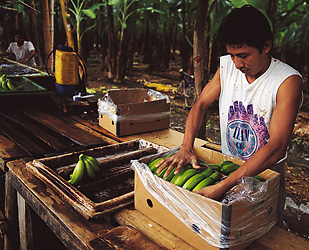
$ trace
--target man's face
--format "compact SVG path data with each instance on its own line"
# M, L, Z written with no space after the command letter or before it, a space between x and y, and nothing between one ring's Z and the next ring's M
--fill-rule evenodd
M24 42L24 38L23 37L19 35L15 35L15 40L18 46L22 46Z
M270 49L270 46L265 46L261 52L254 47L249 46L245 44L239 45L226 45L227 52L229 53L234 63L236 68L238 69L247 76L247 78L254 80L263 74L267 69L270 63L270 57L268 53Z

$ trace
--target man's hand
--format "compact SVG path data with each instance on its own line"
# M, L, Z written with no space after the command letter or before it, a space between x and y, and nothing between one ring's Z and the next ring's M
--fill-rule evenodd
M169 166L163 177L167 177L172 170L176 167L178 168L174 171L175 176L181 169L181 168L189 163L191 163L193 167L197 169L201 167L197 164L197 158L192 150L180 149L176 154L168 158L166 158L160 161L157 165L158 169L157 172L159 173L164 170L167 166Z
M213 199L218 201L219 200L222 198L225 193L229 190L224 182L226 181L224 180L218 183L218 184L207 186L199 190L195 191L192 192L203 195L205 197Z
M19 60L18 62L23 64L27 64L28 60L27 58L25 59Z

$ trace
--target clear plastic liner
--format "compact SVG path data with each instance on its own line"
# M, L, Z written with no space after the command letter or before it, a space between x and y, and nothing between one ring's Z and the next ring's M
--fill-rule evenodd
M258 201L263 200L268 191L268 182L261 182L258 180L252 177L243 177L238 181L237 185L227 192L222 201L222 203L227 204L231 204L237 201L241 201L249 203Z
M276 214L278 188L268 187L269 180L262 182L249 177L241 179L238 184L226 194L224 200L227 204L210 199L177 186L158 177L151 172L147 164L159 157L164 157L175 152L180 148L178 148L150 157L131 161L133 169L135 170L147 191L183 223L210 244L219 248L227 248L254 240L260 237L270 230L276 224L276 219L267 219L271 212ZM232 211L230 216L225 217L224 211Z
M170 117L170 111L162 112L156 112L156 110L150 110L151 112L140 114L132 115L134 114L124 115L120 115L122 116L117 115L117 104L115 104L110 95L109 92L113 91L120 91L116 89L114 90L109 90L109 91L105 96L99 99L98 100L98 113L99 115L103 115L107 114L114 122L129 121L151 121L161 119L165 119ZM144 99L143 102L147 102L159 100L166 100L166 103L170 103L170 100L168 96L157 91L150 89L147 92L147 94ZM130 89L131 91L135 89Z

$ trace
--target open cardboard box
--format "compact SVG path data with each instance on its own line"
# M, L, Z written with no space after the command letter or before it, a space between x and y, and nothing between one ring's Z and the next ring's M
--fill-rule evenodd
M117 89L115 90L110 90L106 96L98 100L99 116L99 125L103 127L112 133L118 136L122 136L160 130L169 128L170 116L170 103L167 96L157 91L144 89Z
M268 185L265 193L258 199L253 202L243 201L236 201L230 205L210 199L181 188L154 175L139 161L133 163L135 170L135 208L156 222L198 249L243 249L270 230L275 225L277 218L276 216L280 175L272 170L266 170L259 175L267 180ZM238 164L244 163L237 159L206 148L195 148L196 155L201 159L209 163L217 164L223 160L231 160Z

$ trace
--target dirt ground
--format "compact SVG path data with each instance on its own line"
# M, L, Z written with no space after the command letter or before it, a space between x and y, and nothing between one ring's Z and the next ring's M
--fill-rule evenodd
M286 188L287 196L294 201L296 206L304 207L309 210L309 139L309 96L307 91L304 96L304 102L297 117L293 135L289 149L286 167ZM99 96L104 94L109 88L145 88L144 83L159 83L165 85L171 85L176 88L180 81L180 61L175 61L171 63L169 69L161 70L150 70L148 65L144 65L138 61L135 62L132 75L126 77L124 84L118 85L109 80L107 72L102 69L101 59L97 53L92 52L90 57L87 61L88 87L89 92L96 92ZM185 107L183 98L176 98L172 91L164 92L170 97L171 103L171 118L170 127L180 132L184 132L186 118L189 112ZM216 143L220 142L219 125L218 106L216 102L210 108L207 113L206 139ZM305 82L305 87L308 86L308 82ZM305 237L309 237L309 234Z

